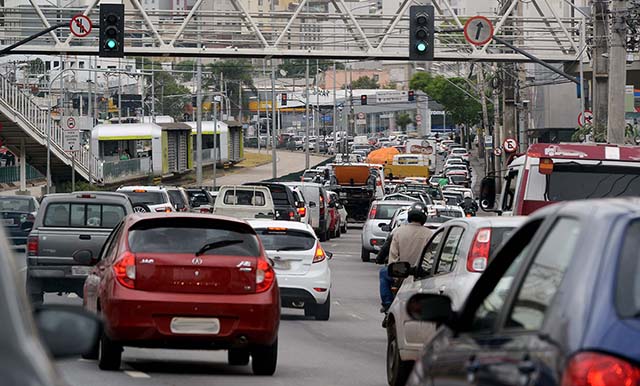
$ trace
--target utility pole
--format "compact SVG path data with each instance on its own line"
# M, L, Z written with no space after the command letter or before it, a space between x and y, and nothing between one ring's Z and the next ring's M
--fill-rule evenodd
M489 166L491 162L488 162L489 155L484 146L484 136L489 134L489 121L487 104L485 94L485 89L484 68L482 63L477 64L479 67L477 71L477 80L480 93L481 107L482 107L483 123L482 137L478 138L479 152L479 156L484 157L485 163L485 173L488 173L490 170Z
M494 106L494 129L493 131L494 135L493 142L495 147L501 146L503 139L504 134L502 126L500 124L500 109L499 90L495 89L493 92L494 100L493 104ZM494 171L502 169L502 165L500 156L494 156L490 158L492 159L492 166L491 166ZM497 191L501 191L502 178L496 178L496 185ZM494 64L494 71L497 77L498 75L498 66Z
M276 104L275 81L275 68L274 61L275 60L271 59L271 80L272 102L272 117L273 121L272 128L272 178L275 179L277 178L277 160L276 147L277 135L275 122L276 116Z
M118 75L118 115L119 123L122 123L122 82L121 73L119 70ZM118 69L120 70L122 67L121 63L121 59L119 57L118 62Z
M319 61L317 58L316 63L316 69L314 78L316 97L316 112L314 118L314 125L315 127L314 132L316 136L316 140L315 153L319 154L320 135L319 130L320 132L319 126L320 128L319 119L320 112L319 103L319 86L318 81L319 65Z
M626 0L613 0L611 3L612 30L610 36L609 61L609 86L608 105L607 134L607 142L614 144L623 144L625 137L625 100L626 72L626 43L627 27L625 21L627 16L628 6Z
M608 120L608 97L609 87L608 82L609 78L608 65L608 45L609 29L608 14L609 0L594 0L592 9L593 15L593 42L592 46L593 52L592 61L593 71L592 75L593 95L594 131L594 135L598 133L606 133L606 129Z
M336 90L336 63L334 60L333 67L333 114L332 118L333 124L333 139L334 153L337 152L338 147L337 142L337 114L336 109L337 111L337 106L336 97L337 99Z
M219 130L218 131L217 112L217 103L214 96L213 107L213 121L214 125L213 146L213 188L215 191L217 180L217 159L218 149L217 138Z
M309 169L310 165L309 144L309 59L306 59L305 78L305 139L305 170Z
M203 173L202 166L202 61L200 57L197 60L197 91L196 102L197 114L196 131L197 129L196 142L196 182L197 186L202 186ZM214 127L214 137L217 130Z

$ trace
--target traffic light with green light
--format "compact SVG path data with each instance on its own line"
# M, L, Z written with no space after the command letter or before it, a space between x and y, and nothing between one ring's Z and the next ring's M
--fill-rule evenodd
M100 4L100 29L99 52L99 57L124 57L124 4Z
M434 58L434 37L435 33L434 18L434 7L431 5L410 6L410 36L409 59L417 61L432 61Z

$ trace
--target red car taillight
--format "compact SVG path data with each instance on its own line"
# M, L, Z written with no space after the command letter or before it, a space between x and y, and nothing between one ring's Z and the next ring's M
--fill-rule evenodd
M267 260L260 258L258 260L256 274L256 293L267 291L271 287L275 280L275 273L273 269Z
M313 263L318 263L323 261L326 259L326 255L324 251L319 242L318 241L316 248L313 260Z
M299 214L301 217L305 217L306 215L306 207L302 207L304 208L299 208L297 209Z
M374 205L370 210L369 215L369 219L374 219L376 215L377 209L376 205L375 207Z
M640 369L632 364L622 359L604 354L592 352L584 352L576 355L571 359L565 369L562 380L562 386L634 386L640 384Z
M113 266L114 273L116 278L119 283L125 287L135 289L136 268L135 263L135 255L132 253L127 251L122 254L116 261Z
M295 216L295 212L293 211L289 211L289 218L290 220L294 220Z
M491 228L482 228L477 231L467 259L467 270L470 272L483 272L487 266L490 250L491 232Z
M27 251L29 256L33 256L37 255L39 246L39 240L37 236L30 236L28 237L27 246Z
M199 212L202 213L210 213L210 210L206 208L200 208Z

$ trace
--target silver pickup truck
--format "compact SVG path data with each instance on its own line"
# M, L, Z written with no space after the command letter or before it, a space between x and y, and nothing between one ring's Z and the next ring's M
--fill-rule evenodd
M127 215L133 212L129 198L125 194L106 192L78 192L67 194L53 194L45 196L27 241L27 290L33 302L37 304L42 302L44 293L51 292L57 293L66 292L73 292L82 298L84 282L91 268L92 260L97 257L105 241L115 226ZM89 250L92 254L82 253L75 253L81 250Z

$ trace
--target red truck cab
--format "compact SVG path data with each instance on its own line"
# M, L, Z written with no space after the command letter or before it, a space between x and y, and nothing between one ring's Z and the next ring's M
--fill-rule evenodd
M504 177L500 196L496 198L496 176L489 176L482 180L480 197L482 208L486 211L494 211L504 215L527 215L542 207L556 202L582 199L612 197L640 196L640 146L571 143L549 144L532 144L525 154L514 159L508 166L506 172L499 174Z

